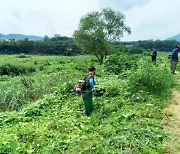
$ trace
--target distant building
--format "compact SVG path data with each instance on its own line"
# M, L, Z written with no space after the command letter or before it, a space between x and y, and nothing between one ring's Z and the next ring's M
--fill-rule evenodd
M0 42L9 42L11 40L4 38L0 38Z
M16 42L17 41L24 40L24 38L14 38Z

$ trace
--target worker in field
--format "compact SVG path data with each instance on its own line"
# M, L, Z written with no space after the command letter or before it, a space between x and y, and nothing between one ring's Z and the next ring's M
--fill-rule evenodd
M152 59L152 62L156 62L157 52L154 48L151 55Z
M170 65L171 73L175 74L176 66L178 62L178 53L180 49L180 46L176 46L175 49L174 48L170 56Z
M88 74L84 77L84 81L85 81L82 87L82 97L85 108L83 112L83 114L88 116L93 110L92 94L93 90L94 92L94 87L95 83L94 80L95 72L96 68L94 66L90 66L88 69Z

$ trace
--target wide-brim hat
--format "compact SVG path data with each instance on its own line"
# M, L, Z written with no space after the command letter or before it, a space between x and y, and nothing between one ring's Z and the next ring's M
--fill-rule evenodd
M178 45L175 47L180 49L180 46Z

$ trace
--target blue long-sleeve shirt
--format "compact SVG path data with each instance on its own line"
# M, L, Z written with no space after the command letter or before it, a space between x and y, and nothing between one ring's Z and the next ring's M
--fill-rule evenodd
M94 89L94 79L91 77L89 80L89 82L91 89Z
M171 58L174 59L174 58L178 60L178 49L176 48L172 51L171 56Z

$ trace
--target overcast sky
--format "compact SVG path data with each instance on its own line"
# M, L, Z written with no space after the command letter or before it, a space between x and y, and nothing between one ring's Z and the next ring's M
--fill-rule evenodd
M54 36L54 34L59 34L62 36L66 36L71 37L73 33L78 27L79 22L81 17L89 12L95 11L99 11L103 8L109 7L124 14L126 18L126 25L130 27L132 31L131 35L126 35L121 39L124 41L142 40L146 40L153 39L153 40L160 39L162 40L180 33L180 0L0 0L0 33L7 34L14 33L18 34L35 35L42 36L46 35L50 36Z

